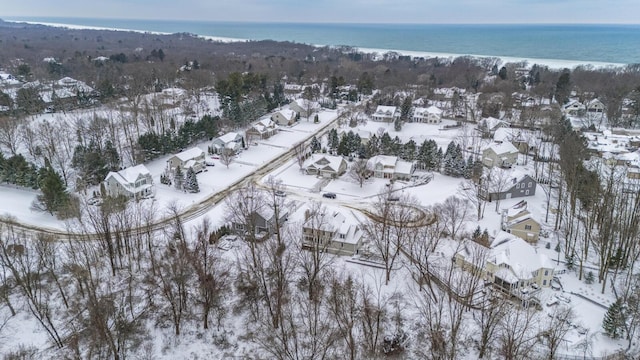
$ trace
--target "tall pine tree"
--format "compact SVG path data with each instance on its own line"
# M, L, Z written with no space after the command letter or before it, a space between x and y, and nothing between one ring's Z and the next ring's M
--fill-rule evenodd
M607 335L613 339L617 339L621 337L623 332L625 319L623 308L622 300L623 299L619 298L610 306L605 314L602 325L604 330Z
M179 190L183 190L184 182L184 175L180 166L177 166L175 171L174 174L174 178L173 180L175 188Z
M193 168L189 168L186 174L184 183L183 187L186 192L192 193L196 193L200 192L199 185L196 174Z
M38 200L45 210L51 214L53 214L69 204L69 195L67 192L62 179L58 173L57 173L46 160L46 165L41 170L39 184L42 194L37 197Z

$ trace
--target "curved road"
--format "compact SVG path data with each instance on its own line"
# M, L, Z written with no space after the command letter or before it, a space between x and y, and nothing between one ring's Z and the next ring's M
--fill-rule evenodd
M270 161L260 166L247 176L236 181L220 192L215 193L199 202L188 207L180 214L180 218L183 222L194 219L206 213L230 194L234 191L245 186L251 182L255 182L270 172L282 165L295 156L294 150L296 145L307 142L314 136L321 137L337 124L338 120L347 112L336 116L336 118L332 120L302 140L297 143L288 150ZM66 237L73 236L78 234L57 229L29 224L20 222L18 219L1 217L0 222L28 232L37 233L42 233L59 237ZM159 230L174 220L172 216L160 219L150 226L155 230ZM144 229L132 229L135 233ZM148 226L143 231L149 231Z

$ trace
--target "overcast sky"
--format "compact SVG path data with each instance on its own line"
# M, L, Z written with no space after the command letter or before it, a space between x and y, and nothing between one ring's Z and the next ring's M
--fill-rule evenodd
M7 0L0 9L0 18L13 16L30 17L70 17L193 20L271 22L337 22L360 23L611 23L640 24L640 0L634 0L427 0L100 0Z

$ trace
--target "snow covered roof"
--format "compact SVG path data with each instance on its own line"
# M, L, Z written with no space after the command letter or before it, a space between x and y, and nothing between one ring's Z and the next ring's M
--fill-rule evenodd
M283 109L278 112L286 119L289 120L295 119L296 113L294 110L288 109Z
M405 174L410 174L412 171L413 167L413 163L411 162L399 160L396 164L395 167L395 171L396 173Z
M374 115L378 115L391 116L395 114L397 110L398 109L394 106L386 106L378 105L376 111Z
M177 158L184 162L186 162L193 159L204 155L204 151L199 148L195 147L190 149L189 149L175 155Z
M430 114L441 115L443 111L439 108L435 106L431 105L433 106L429 106L426 110L426 112Z
M499 267L502 264L507 265L513 274L520 279L528 279L532 278L534 272L542 268L549 269L554 269L553 264L546 255L537 252L535 248L522 239L511 234L501 231L497 235L491 245L489 260Z
M352 211L336 210L332 208L325 208L322 213L313 215L306 220L303 226L312 229L326 231L334 233L334 238L331 240L352 244L357 244L363 236L363 231L360 229L359 224L362 219L356 216Z
M238 133L234 132L229 132L217 138L225 144L236 141L236 139L240 136Z
M490 145L487 149L491 149L492 150L498 155L509 154L518 153L518 149L510 142L505 142L498 144L499 143L494 143Z
M310 159L305 163L307 163L306 167L312 166L322 170L329 168L330 170L337 171L340 169L340 165L344 160L342 157L322 154L313 154Z
M395 168L398 159L396 156L382 155L377 155L375 156L370 158L367 163L369 165L372 167L379 163L384 167L388 167Z
M104 56L99 56L97 57L92 59L92 61L97 62L105 62L109 60L109 58Z
M498 127L506 126L510 125L506 122L502 120L492 117L488 117L482 120L486 125L489 130L494 130Z
M514 129L501 127L497 129L496 128L493 138L494 141L498 143L509 141L513 138L513 130Z
M108 180L111 176L112 177L125 188L131 191L135 188L135 183L138 178L142 176L149 176L151 175L148 169L142 164L124 169L117 172L109 172L104 180ZM144 186L151 186L151 184L147 184Z

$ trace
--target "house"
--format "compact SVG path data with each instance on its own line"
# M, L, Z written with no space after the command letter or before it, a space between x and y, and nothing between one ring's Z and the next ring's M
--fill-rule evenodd
M272 208L264 206L260 209L252 212L249 220L251 224L237 223L232 223L232 227L238 234L243 235L247 233L246 227L249 226L253 228L253 233L257 235L262 235L261 238L276 231L276 225L281 224L288 219L289 212L285 210L279 211L276 219L276 211Z
M358 254L363 241L363 232L355 215L351 212L352 217L347 217L342 212L323 209L315 213L311 210L305 211L305 220L303 224L303 234L302 245L303 249L319 249L333 254L350 256Z
M483 151L483 155L482 162L485 166L490 168L496 166L505 168L509 168L513 165L516 164L519 151L511 142L504 142L499 144L497 143L492 144Z
M278 129L278 125L274 121L269 118L264 118L251 126L245 133L247 141L251 142L255 139L266 139L272 136L276 133Z
M347 163L342 157L322 154L313 154L305 163L304 169L307 175L317 175L326 178L336 178L346 173Z
M401 160L397 156L378 155L371 158L367 161L367 166L370 170L373 176L379 178L387 179L410 180L415 170L415 163Z
M586 110L586 108L584 104L577 100L571 100L566 104L562 106L562 111L564 115L579 116L581 116Z
M295 123L297 118L297 114L296 111L289 109L283 109L276 112L271 116L271 120L277 124L281 126L289 126Z
M373 121L382 122L393 122L400 117L400 113L397 108L398 107L392 106L385 106L379 105L375 112L372 116Z
M427 108L420 107L415 108L412 117L413 122L425 123L436 124L441 123L442 119L442 115L443 111L435 106L431 106Z
M596 113L600 114L604 113L605 109L605 108L604 104L598 99L596 98L591 100L586 103L586 109L587 113Z
M500 200L523 197L535 195L537 184L536 180L528 175L523 175L520 177L515 176L511 179L510 184L505 186L505 190L497 192L482 191L480 196L489 201Z
M479 127L479 129L485 137L492 137L499 128L506 128L511 127L509 123L505 121L491 117L488 117L481 120Z
M231 149L235 153L239 153L242 149L244 141L242 135L234 132L231 132L224 135L214 139L212 143L212 147L213 153L217 154L221 154L224 149Z
M124 196L128 198L132 198L139 199L153 196L153 182L150 171L142 164L121 170L117 172L109 172L104 181L104 188L107 196L115 197L120 196Z
M501 229L518 237L530 243L535 243L538 241L541 228L540 223L533 219L530 213L527 209L527 201L521 201L512 207L503 211L501 219Z
M167 169L170 173L174 173L176 168L180 167L184 175L189 168L192 168L194 172L199 173L205 169L205 152L199 148L195 147L184 151L178 154L174 155L167 160Z
M530 285L535 284L538 288L550 286L554 271L553 263L546 255L537 252L535 248L520 238L508 233L501 231L495 237L488 248L470 240L467 240L461 250L454 255L454 262L463 269L480 269L487 280L493 284L495 288L515 296L522 298L528 293L528 289L535 289Z
M318 103L305 99L296 99L289 104L289 108L297 113L302 117L307 118L315 112L317 112L321 109Z

